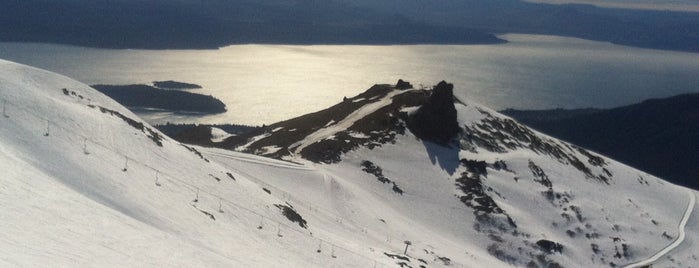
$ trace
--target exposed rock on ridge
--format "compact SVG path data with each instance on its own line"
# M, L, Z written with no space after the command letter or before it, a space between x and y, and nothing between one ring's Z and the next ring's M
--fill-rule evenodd
M456 137L460 130L457 120L457 112L454 105L453 84L446 83L445 81L441 81L433 90L428 101L414 114L408 119L408 127L414 135L422 139L429 140L444 145Z

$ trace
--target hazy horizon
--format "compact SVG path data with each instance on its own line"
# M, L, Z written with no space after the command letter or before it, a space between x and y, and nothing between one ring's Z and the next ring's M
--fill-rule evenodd
M588 4L602 7L635 9L662 10L681 11L690 12L699 12L699 1L683 0L670 0L659 2L661 1L647 0L523 0L527 2L555 4Z

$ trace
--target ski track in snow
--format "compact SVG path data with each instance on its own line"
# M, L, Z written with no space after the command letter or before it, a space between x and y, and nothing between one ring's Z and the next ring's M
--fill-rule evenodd
M278 196L281 200L292 201L307 207L311 207L311 210L320 211L337 219L344 218L337 213L331 212L331 208L324 207L318 204L314 204L306 200L297 197L288 191L274 185L269 182L259 178L251 173L244 171L240 169L236 169L235 171L250 180L256 183L261 187L267 188L277 193L281 193L281 196ZM293 166L295 165L276 164L274 159L265 159L263 158L258 160L243 156L240 157L223 153L206 152L204 147L198 147L201 152L207 155L241 161L264 166L275 167L285 169L292 169L296 170L320 172L327 181L328 175L326 171L312 167L310 167L303 165ZM314 163L308 162L312 165Z
M678 227L679 233L678 237L669 245L662 249L652 256L644 260L640 261L624 266L626 268L634 268L646 266L650 265L658 260L680 245L684 241L686 236L685 227L691 215L694 208L696 202L696 198L694 194L691 190L687 190L690 196L690 200L687 207L682 219Z
M316 169L306 166L302 164L286 163L282 163L281 161L276 161L271 159L267 160L267 159L263 160L260 158L255 158L247 157L239 155L228 154L203 150L200 150L203 154L232 159L238 160L251 163L259 164L276 167L289 169L304 170L312 171ZM203 149L202 146L198 148Z
M294 148L294 154L297 155L306 147L322 140L338 132L349 129L355 122L391 103L394 96L405 93L411 90L400 91L398 90L394 90L390 92L380 100L363 106L335 124L324 127L307 136L302 140L293 144L288 148Z

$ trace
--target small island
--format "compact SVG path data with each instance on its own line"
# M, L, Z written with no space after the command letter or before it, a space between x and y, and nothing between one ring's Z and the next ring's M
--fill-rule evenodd
M153 84L154 87L162 89L200 89L203 87L202 86L195 84L188 83L175 81L171 80L166 80L168 81L154 81Z
M136 84L132 85L92 85L92 87L115 100L121 104L131 109L135 108L142 109L154 109L172 112L192 113L213 114L222 113L227 111L226 106L222 101L212 96L193 93L183 91L162 89L152 86L141 84Z

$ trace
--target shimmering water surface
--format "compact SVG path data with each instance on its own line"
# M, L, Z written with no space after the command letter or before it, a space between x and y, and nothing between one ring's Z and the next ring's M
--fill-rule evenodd
M344 96L353 96L378 83L393 83L400 77L417 85L431 86L442 80L454 83L457 97L473 99L496 109L509 107L532 109L555 108L610 107L628 104L655 97L665 97L688 92L699 92L699 54L634 48L570 38L526 35L503 35L510 43L498 45L449 46L441 45L381 46L345 46L234 45L217 50L123 50L97 49L48 44L0 43L0 58L35 66L67 75L88 84L116 84L149 83L156 80L174 80L200 84L205 88L192 91L212 95L226 102L229 111L224 114L208 116L177 115L162 113L143 115L150 123L181 122L267 124L322 109L341 101Z

